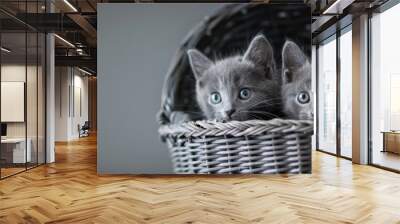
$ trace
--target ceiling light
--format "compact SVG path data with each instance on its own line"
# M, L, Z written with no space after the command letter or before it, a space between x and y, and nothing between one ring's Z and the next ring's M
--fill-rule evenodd
M3 51L7 53L10 53L12 51L4 47L1 47L1 49L0 47L1 51Z
M84 73L90 76L91 76L93 75L89 72L78 67L78 71L79 70Z
M67 4L74 12L78 12L78 10L67 0L63 0L65 4Z
M338 3L339 5L340 0L336 0L335 2L326 9L325 10L322 14L326 14L331 13L331 10L335 8L335 6L336 8Z
M74 45L70 42L60 36L56 34L53 35L62 41L66 44L73 48L75 48L75 45Z
M77 48L76 51L78 54L79 55L83 55L83 49L79 48Z
M329 14L334 14L339 15L337 14L342 14L344 9L345 9L352 4L356 0L337 0L327 8L322 14L326 15Z

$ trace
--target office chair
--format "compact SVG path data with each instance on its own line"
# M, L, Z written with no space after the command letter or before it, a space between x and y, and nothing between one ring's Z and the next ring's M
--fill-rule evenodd
M78 123L79 138L83 137L87 137L89 134L90 124L89 126L89 121L85 121L85 122L81 127Z

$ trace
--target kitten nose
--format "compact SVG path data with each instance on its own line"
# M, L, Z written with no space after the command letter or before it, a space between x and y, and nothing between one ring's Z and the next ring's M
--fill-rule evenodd
M232 114L235 112L235 109L232 109L225 111L227 117L230 118L231 118Z

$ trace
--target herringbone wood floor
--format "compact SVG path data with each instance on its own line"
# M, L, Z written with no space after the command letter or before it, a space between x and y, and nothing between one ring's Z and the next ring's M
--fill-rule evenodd
M198 176L192 177L156 176L96 176L96 139L92 137L78 141L57 145L57 163L40 167L7 179L0 181L0 223L174 223L352 223L400 223L400 175L375 168L366 166L353 165L348 161L317 152L313 154L313 175L279 176L236 176L212 177Z

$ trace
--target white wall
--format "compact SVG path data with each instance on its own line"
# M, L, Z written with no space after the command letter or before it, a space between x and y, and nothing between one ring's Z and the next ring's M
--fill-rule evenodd
M22 82L26 83L26 75L28 76L29 84L32 85L36 85L36 81L31 81L34 79L30 76L36 76L36 66L29 66L25 67L25 65L15 64L7 64L1 66L1 82ZM29 108L27 116L28 116L28 129L31 127L36 130L36 113L30 113L37 107L36 102L32 105L29 104L34 101L32 97L36 99L36 88L27 88L28 91L27 96L28 96L27 103L31 108ZM25 130L26 122L7 122L7 137L25 137ZM3 111L7 108L2 108ZM35 124L32 124L33 120ZM28 135L29 138L29 132Z
M16 64L10 64L6 65L2 65L1 68L1 81L11 81L26 82L25 78L26 74L26 68L24 63L24 65ZM7 137L25 137L25 129L26 125L25 122L9 122L11 123L7 123ZM32 69L33 68L28 66L28 71ZM1 110L5 110L7 108L1 108ZM28 72L29 75L32 72Z
M84 122L88 120L88 77L75 68L69 67L56 67L55 96L55 141L67 141L79 138L78 128L78 124L83 125ZM80 113L79 106L81 105L81 111Z
M13 64L3 64L1 67L1 82L24 82L26 86L26 106L24 105L21 112L26 113L26 120L21 122L7 122L7 137L12 138L24 138L26 135L28 139L30 139L32 155L32 161L35 162L38 157L40 163L44 163L45 138L44 140L45 133L44 126L45 128L44 105L45 94L44 75L43 70L41 66L31 65L25 66L25 64L11 63ZM11 108L3 108L0 108L3 112ZM7 97L2 94L2 98ZM37 157L37 153L40 155Z
M80 72L77 75L76 72L78 70L75 70L74 80L73 84L74 88L74 96L70 99L74 99L74 102L70 102L75 106L72 108L72 112L71 127L72 127L71 132L72 138L78 138L79 136L78 128L78 124L83 125L85 121L88 121L88 77L86 76L82 76Z
M56 67L55 70L55 141L64 141L68 140L69 126L68 122L69 112L69 94L68 96L69 90L70 78L69 71L68 67Z

